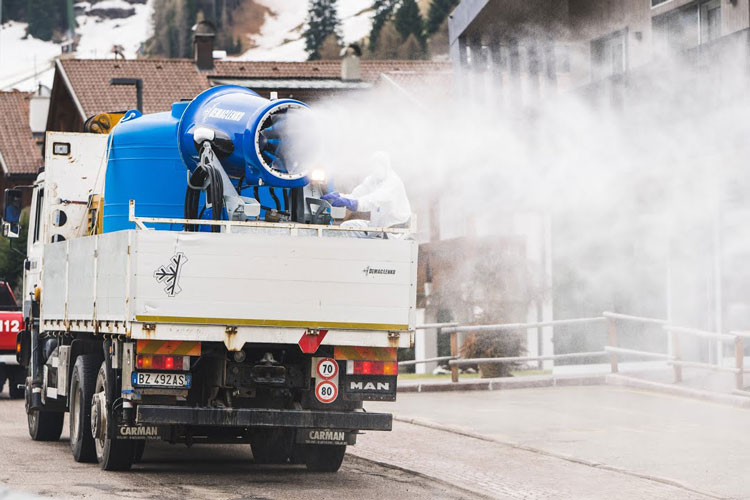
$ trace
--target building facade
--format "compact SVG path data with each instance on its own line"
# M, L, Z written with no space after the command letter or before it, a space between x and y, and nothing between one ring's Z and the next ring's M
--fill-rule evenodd
M554 317L588 316L603 304L626 309L621 312L666 318L675 323L715 331L746 329L750 324L750 282L741 263L750 258L747 229L741 229L750 212L743 188L750 185L740 166L749 156L741 136L746 127L742 118L716 118L750 105L741 85L750 61L750 0L463 0L449 18L451 53L459 92L499 99L498 112L545 105L544 99L563 93L578 95L604 109L613 109L631 116L651 114L658 98L643 99L650 90L668 102L662 126L685 151L700 152L687 158L679 148L645 161L641 169L670 173L632 187L635 208L626 224L639 237L598 249L630 272L629 290L602 287L611 296L607 299L576 290L580 298L572 300L574 283L565 283L572 269L591 265L590 249L561 257L559 233L575 220L562 218L552 221L550 250L553 264L544 272L552 273ZM689 200L682 212L667 214L654 207L653 198L679 196L679 170L692 171L684 165L693 164L693 172L716 172L700 195L716 201L712 207L692 215ZM688 348L700 360L717 361L723 355L720 347L704 341ZM713 122L722 126L726 135L710 134L704 139L692 130ZM736 162L735 175L722 179L718 166ZM704 147L680 144L680 136L704 141ZM673 217L672 223L680 232L667 235L663 219ZM668 73L670 61L679 61L679 72ZM587 230L606 233L607 227L592 227ZM642 348L651 340L639 339ZM600 338L591 347L601 347Z

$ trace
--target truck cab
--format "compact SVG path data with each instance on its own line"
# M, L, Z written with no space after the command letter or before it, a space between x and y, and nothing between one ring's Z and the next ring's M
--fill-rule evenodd
M24 387L30 436L36 440L58 440L66 411L70 413L71 453L77 462L97 462L106 470L126 470L138 461L147 440L163 440L174 444L215 443L249 444L256 463L304 463L312 471L336 471L361 431L391 430L392 415L364 411L365 402L396 400L397 350L413 345L417 248L412 227L367 228L367 237L340 224L336 210L318 197L325 187L283 166L284 152L279 150L279 122L299 104L263 100L242 88L214 88L189 103L176 103L170 112L150 115L129 112L109 135L47 132L44 169L34 185L24 281L25 330L16 347L28 374ZM13 236L12 218L4 209L4 234Z

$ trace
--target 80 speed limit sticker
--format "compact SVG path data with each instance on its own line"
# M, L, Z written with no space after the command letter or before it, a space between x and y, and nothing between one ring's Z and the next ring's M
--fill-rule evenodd
M323 358L318 361L316 371L317 369L317 374L321 379L328 380L335 378L338 374L338 363L334 359L330 358Z
M324 380L317 385L315 391L316 397L320 402L325 403L330 403L334 401L337 397L338 389L336 385L329 380Z

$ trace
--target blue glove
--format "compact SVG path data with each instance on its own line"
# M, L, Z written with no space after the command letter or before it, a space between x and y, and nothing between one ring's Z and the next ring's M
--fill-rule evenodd
M339 197L337 201L338 204L332 203L333 206L343 206L347 208L350 212L356 212L358 208L358 201L354 199L351 199L343 197Z
M327 201L333 205L333 200L337 199L341 196L339 192L334 192L332 193L326 194L321 197L321 199Z
M335 192L320 197L324 200L327 201L334 207L345 207L352 212L357 211L358 204L357 200L346 198L341 196L339 192Z

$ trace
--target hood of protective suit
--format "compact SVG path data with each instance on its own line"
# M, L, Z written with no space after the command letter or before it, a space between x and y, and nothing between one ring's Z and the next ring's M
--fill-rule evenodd
M372 173L361 182L347 197L358 200L358 211L370 212L370 227L389 227L407 222L411 216L411 209L402 180L392 169L389 156L383 152L376 152L369 158L369 165Z

